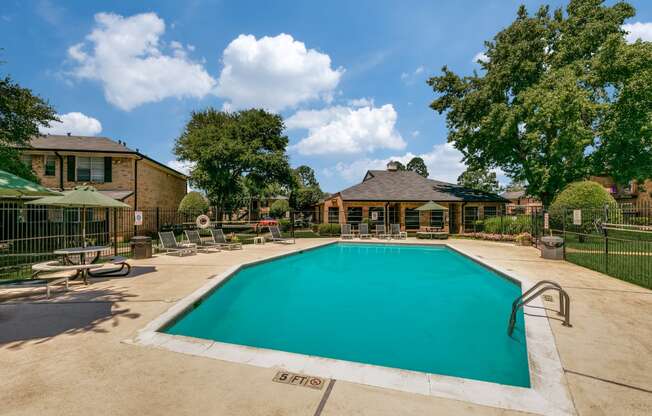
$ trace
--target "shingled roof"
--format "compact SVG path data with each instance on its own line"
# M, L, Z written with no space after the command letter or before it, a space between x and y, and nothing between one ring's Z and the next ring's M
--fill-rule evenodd
M460 202L464 201L471 202L510 202L496 194L466 188L458 185L425 178L412 171L394 171L372 170L367 172L362 182L339 192L343 200L354 201L385 201L389 202L412 201Z
M30 142L31 148L42 150L65 150L84 151L107 152L136 153L136 151L125 146L111 139L104 137L89 136L57 135L40 135L34 137Z

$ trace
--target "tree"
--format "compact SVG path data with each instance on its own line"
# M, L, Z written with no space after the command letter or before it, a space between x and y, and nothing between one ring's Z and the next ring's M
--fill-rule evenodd
M520 181L512 181L507 186L506 185L504 190L510 192L520 191L524 191L526 189L526 185L524 182Z
M283 199L280 199L273 202L270 208L270 215L274 218L282 218L289 210L289 204L287 200Z
M178 210L181 212L192 214L204 214L208 211L209 207L208 201L206 199L202 194L196 191L192 191L185 195L181 201Z
M562 222L565 221L567 225L572 223L572 210L578 209L589 210L582 215L582 222L580 231L583 233L590 233L594 228L593 220L599 212L598 218L602 216L602 209L607 205L616 204L615 200L601 184L591 181L579 181L567 185L554 199L549 208L550 218L556 228L560 229L564 227Z
M49 127L49 122L58 120L54 110L47 102L32 93L29 89L21 87L9 77L0 80L0 165L2 169L29 180L34 181L38 180L33 171L20 160L20 152L17 147L27 146L33 136L39 135L39 126Z
M429 171L428 173L427 167L423 159L419 157L413 157L408 163L406 167L407 171L413 171L426 178L429 176Z
M652 73L652 42L625 43L621 26L626 19L634 15L634 8L621 1L608 8L601 0L570 0L565 13L560 8L551 14L547 5L530 17L524 6L520 7L515 21L486 44L487 60L480 62L482 73L461 77L444 67L441 75L429 79L428 83L438 95L430 107L441 115L445 112L449 131L448 140L462 152L466 164L485 168L501 168L511 179L527 182L527 193L540 198L545 206L567 184L595 173L609 174L621 181L652 175L652 98L650 80Z
M302 165L293 170L293 174L294 182L290 198L290 204L296 211L304 211L309 209L323 197L323 193L316 178L314 170L308 166Z
M486 192L496 193L501 191L501 188L495 173L482 168L472 167L468 167L457 179L459 185L469 188Z
M242 205L242 196L245 191L245 181L254 189L262 189L265 184L276 183L290 185L291 173L286 152L288 137L283 135L284 123L280 116L258 109L254 109L231 113L209 109L193 113L182 134L176 141L174 150L179 160L191 162L193 166L190 173L190 180L193 185L206 191L208 198L218 209L218 215L235 210Z
M399 161L390 161L390 163L394 163L397 168L397 171L406 171L406 168L404 164L403 164Z

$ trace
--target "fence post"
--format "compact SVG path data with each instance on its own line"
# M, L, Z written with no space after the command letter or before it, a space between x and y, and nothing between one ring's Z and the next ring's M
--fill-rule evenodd
M118 256L117 235L117 208L113 208L113 228L114 252L114 256Z
M609 266L609 260L608 262L609 256L609 245L608 230L605 228L603 228L604 234L605 257L605 274L608 274Z

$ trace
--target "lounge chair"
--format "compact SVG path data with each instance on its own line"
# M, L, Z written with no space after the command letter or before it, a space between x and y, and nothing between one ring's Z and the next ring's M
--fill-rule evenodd
M371 238L372 236L369 232L369 225L365 223L361 223L359 226L359 238L362 239L367 238Z
M383 225L376 225L375 230L375 234L376 238L383 239L385 239L389 237L390 236L386 233L385 226Z
M344 239L353 239L354 235L352 231L351 226L350 224L342 224L341 229L341 238Z
M211 228L210 231L213 239L213 243L215 243L218 247L229 250L239 249L243 249L242 243L238 242L227 242L226 238L222 229L217 229Z
M186 236L189 242L196 245L198 251L207 252L207 253L212 252L220 252L220 244L214 242L206 241L202 240L197 230L185 230Z
M183 255L196 253L197 249L196 245L189 243L179 243L177 242L173 232L170 231L166 232L160 232L158 233L161 244L158 251L163 251L167 254L183 256Z
M401 231L400 226L400 224L391 224L391 238L406 239L407 237L407 232L403 231Z
M292 238L288 238L282 237L282 235L278 226L269 226L269 228L271 235L271 241L277 243L285 243L294 244L296 239Z
M108 263L104 263L109 266L94 270L90 269L87 272L90 277L110 277L125 276L129 274L131 270L131 265L128 263L126 258L121 256L114 256L109 259Z

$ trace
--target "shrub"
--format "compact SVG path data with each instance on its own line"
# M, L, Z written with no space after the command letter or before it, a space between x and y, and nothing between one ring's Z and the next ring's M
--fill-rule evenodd
M531 215L520 215L518 216L513 216L497 217L488 218L484 220L484 232L491 234L505 234L514 235L527 232L531 232Z
M581 181L572 183L565 187L554 199L549 209L551 221L557 225L561 226L564 222L572 224L572 211L576 209L591 210L603 209L605 205L611 205L616 203L615 199L598 183L591 181ZM592 216L587 213L582 216L581 232L589 232L592 227ZM563 217L566 213L566 218Z
M318 230L318 231L321 236L328 235L340 235L341 231L341 226L338 224L320 224Z
M279 223L279 227L282 232L286 232L290 230L291 226L290 228L291 223L290 220L286 219L281 219L277 222Z
M277 200L273 202L270 208L270 215L274 218L280 218L284 216L289 210L289 204L288 200L282 199L281 200Z
M209 207L208 201L206 199L200 192L192 191L185 195L181 202L180 202L178 210L183 213L196 214L204 214L208 211Z

